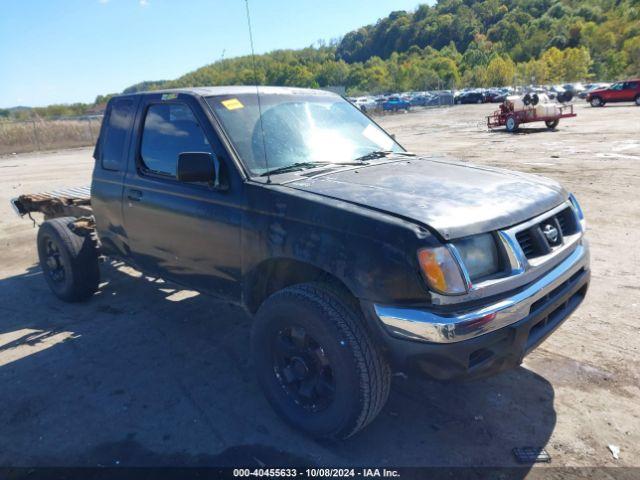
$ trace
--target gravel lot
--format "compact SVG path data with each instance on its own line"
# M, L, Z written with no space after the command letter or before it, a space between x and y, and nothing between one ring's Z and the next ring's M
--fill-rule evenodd
M7 203L16 194L89 183L92 166L91 149L0 157L0 465L232 465L239 461L247 465L299 463L323 465L515 465L511 452L514 446L546 446L555 466L640 466L640 249L640 108L624 105L593 109L579 105L577 118L561 121L557 132L535 127L513 134L486 131L483 119L495 106L475 105L382 116L378 121L412 151L450 155L468 161L536 173L557 179L577 195L586 213L592 250L592 285L584 305L518 369L485 380L446 385L415 379L396 378L390 400L378 419L363 432L343 443L317 443L289 429L273 414L254 381L247 353L250 319L239 309L152 279L139 279L139 273L112 263L103 268L104 287L89 303L78 305L63 304L50 294L36 264L35 230L28 219L18 219ZM620 446L620 460L613 459L608 444Z

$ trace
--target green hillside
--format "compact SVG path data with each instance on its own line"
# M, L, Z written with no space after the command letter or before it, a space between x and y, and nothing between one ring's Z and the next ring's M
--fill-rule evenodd
M593 79L605 81L640 74L640 0L484 0L440 0L434 6L422 5L413 12L397 11L371 25L349 32L337 43L318 47L270 52L256 57L258 83L307 87L346 86L349 93L418 90L442 87L487 86L536 83L541 84ZM250 55L219 61L198 69L174 80L146 81L128 88L125 92L174 87L232 84L252 84L256 81ZM40 109L40 114L46 116L48 109ZM105 101L101 95L95 102Z
M557 1L545 0L487 0L483 1L441 0L434 6L422 5L414 12L394 12L376 23L348 33L336 45L298 50L277 51L258 56L258 82L263 84L320 87L331 85L345 85L351 92L364 91L412 90L445 86L497 86L515 83L548 83L593 79L612 80L629 75L640 75L640 0ZM240 57L211 64L171 81L153 83L152 87L171 87L228 84L250 84L255 82L250 57ZM138 85L128 89L135 92Z

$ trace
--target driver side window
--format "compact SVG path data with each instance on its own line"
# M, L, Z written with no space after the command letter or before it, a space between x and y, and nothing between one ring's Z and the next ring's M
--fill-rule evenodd
M214 153L199 123L188 105L179 103L166 103L164 104L153 104L148 108L144 122L141 147L141 159L143 168L152 173L172 177L176 176L177 161L179 153L190 152L207 152Z

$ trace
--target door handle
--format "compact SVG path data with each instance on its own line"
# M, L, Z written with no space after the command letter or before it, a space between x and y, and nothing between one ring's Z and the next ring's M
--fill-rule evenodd
M143 195L142 191L135 189L129 189L127 194L127 198L132 201L139 201L141 200Z

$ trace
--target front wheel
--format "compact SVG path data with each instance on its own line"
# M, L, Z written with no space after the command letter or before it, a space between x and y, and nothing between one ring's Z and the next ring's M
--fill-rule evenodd
M559 119L554 119L556 120L549 120L545 121L545 126L546 124L547 128L552 130L556 128L559 123Z
M599 97L593 97L590 101L590 105L593 107L599 107L604 105L601 98Z
M286 422L314 437L344 439L354 434L375 418L386 402L390 386L390 368L365 330L362 315L324 284L298 284L275 293L260 307L253 326L251 340L252 355L259 382L269 403Z
M640 95L637 95L635 98L635 104L638 106L640 106Z
M76 219L72 217L63 217L46 221L39 228L37 238L37 245L40 265L43 271L45 279L53 293L62 300L69 302L75 302L85 300L92 296L98 288L100 274L97 248L93 239L88 236L79 236L69 228L69 224Z

